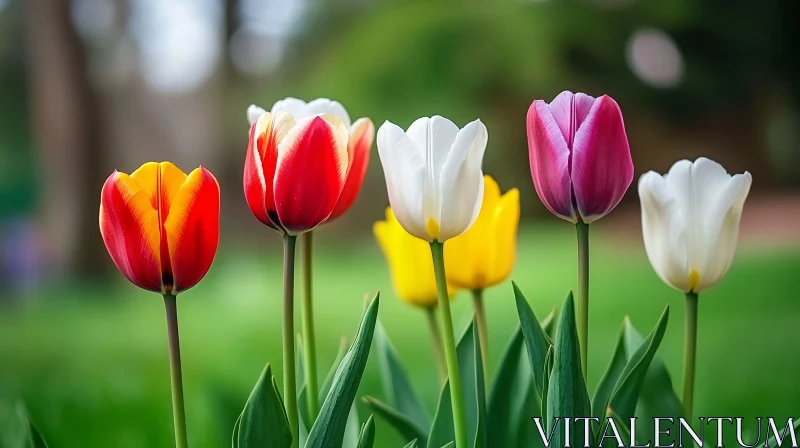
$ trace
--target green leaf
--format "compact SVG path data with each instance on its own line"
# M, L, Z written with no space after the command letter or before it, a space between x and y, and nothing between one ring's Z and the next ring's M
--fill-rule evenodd
M472 440L471 444L473 448L478 437L481 441L486 433L485 426L486 418L480 419L481 412L485 414L485 386L483 382L482 367L479 354L474 322L470 323L458 343L456 349L462 385L462 390L467 430L467 437ZM449 381L446 381L439 398L439 402L428 439L427 448L437 448L454 440L454 435ZM481 372L480 379L476 373ZM479 404L482 400L484 404Z
M620 374L608 405L621 419L626 420L634 416L638 398L648 369L663 338L668 321L669 313L669 306L667 306L661 316L655 327L641 345L633 354Z
M776 418L775 424L779 434L783 434L783 436L780 444L778 444L771 429L768 428L768 436L766 440L765 446L768 446L770 448L778 448L786 446L788 447L791 446L792 439L789 432L786 428L788 425L788 419L787 424L782 427L778 427L778 423ZM796 436L800 435L800 419L795 419L793 422L793 427L795 431ZM786 445L788 441L789 445Z
M232 436L232 448L238 448L239 446L239 442L238 440L239 436L239 432L242 416L242 414L240 414L237 419L234 426Z
M473 363L474 365L472 381L470 383L474 385L474 396L477 401L475 406L477 414L476 419L476 425L474 442L473 446L476 448L484 448L488 447L488 436L486 424L488 420L487 413L485 376L484 376L481 347L478 332L474 330L477 326L476 316L471 325L473 341ZM470 393L465 390L466 393Z
M375 432L374 420L371 414L362 427L358 443L357 448L372 448L374 444Z
M320 391L319 402L323 404L327 397L337 370L348 349L346 336L342 336L337 354L322 384Z
M582 373L580 350L576 327L573 295L571 290L564 303L557 328L554 347L553 368L548 384L547 403L547 425L548 433L559 422L554 418L567 418L588 417L591 413L589 399ZM566 446L565 432L557 427L553 435L551 446ZM571 440L583 440L583 428L574 424L571 428Z
M606 371L597 386L592 402L592 415L598 418L602 421L605 419L607 407L618 380L628 360L625 348L625 326L623 325L617 344L613 353L611 361ZM601 427L599 431L604 430Z
M410 420L417 426L421 428L429 428L432 420L430 413L423 406L412 388L407 373L382 325L378 321L374 341L383 388L387 403Z
M452 412L452 406L451 402L449 381L446 380L440 393L437 409L435 413L426 444L427 448L437 448L454 439L454 434Z
M521 430L523 425L531 425L530 417L534 416L528 410L530 406L530 397L535 395L530 367L525 350L523 334L521 329L517 328L507 346L501 359L491 390L488 403L488 437L495 446L508 447L530 446L530 443L521 441Z
M407 440L418 440L426 444L427 436L424 429L419 427L406 415L401 413L388 405L373 397L367 396L362 399L364 403L372 409L376 414L380 416L389 423Z
M549 338L537 320L530 306L516 283L512 282L517 309L523 334L534 379L534 384L539 397L543 397L542 392L544 363L544 359L548 349L552 344Z
M32 448L48 448L47 444L44 439L31 420L28 420Z
M455 446L455 442L453 441L450 442L442 446L441 448L454 448Z
M403 448L417 448L418 444L417 440L415 439L414 439L404 446Z
M556 320L557 316L557 312L554 307L549 314L542 320L540 325L542 329L548 337L551 342L555 334Z
M685 415L681 401L677 396L674 390L669 373L660 358L656 355L650 364L638 399L635 414L637 418L637 434L641 434L640 441L645 443L654 432L654 417L672 417L677 419ZM643 342L643 338L627 318L624 325L626 358L631 358ZM663 423L662 428L670 430L670 436L661 437L665 445L673 442L678 443L678 435L679 423L672 425Z
M238 448L289 448L292 444L292 435L282 401L276 387L270 365L267 364L245 405L238 426Z
M379 292L367 309L354 342L352 346L341 362L332 383L331 389L309 434L306 444L306 448L338 448L342 446L348 415L348 410L352 407L367 361L377 319L379 296Z
M343 438L342 447L347 448L357 448L362 427L359 422L359 417L355 401L351 406L347 419Z
M552 345L548 350L545 357L544 368L544 377L543 381L542 394L546 397L549 391L549 385L550 377L552 373L554 352L554 348ZM541 415L545 423L547 420L547 400L542 400L540 405L541 407Z

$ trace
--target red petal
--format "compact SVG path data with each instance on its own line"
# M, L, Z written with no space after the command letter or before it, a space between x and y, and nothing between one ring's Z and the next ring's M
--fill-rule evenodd
M358 120L354 123L348 143L348 151L349 161L347 177L340 196L334 209L327 221L329 222L334 220L346 212L354 202L358 195L367 171L371 147L374 139L375 131L374 125L370 119L363 118Z
M570 152L561 130L548 105L543 100L535 100L530 107L527 116L527 131L529 150L529 161L532 178L537 194L546 207L554 214L566 220L576 222L575 212L572 205L569 166Z
M274 189L276 210L282 227L292 234L300 233L313 229L328 218L336 205L345 181L347 168L347 131L340 119L329 116L315 116L300 120L279 144Z
M217 249L219 237L220 194L218 182L206 168L200 167L189 174L185 182L178 190L173 199L164 227L166 232L173 277L173 294L183 291L195 285L204 277L211 265Z
M277 216L274 212L275 208L274 202L273 181L277 157L277 146L272 131L272 114L265 114L251 126L244 169L243 182L246 201L253 214L263 223L278 231L283 231L277 220Z
M122 274L134 284L144 289L156 292L162 292L162 274L160 264L160 229L158 211L152 207L149 196L141 190L135 180L126 174L115 172L107 180L102 188L99 222L102 238L113 261Z
M578 209L584 222L589 223L606 215L619 203L633 180L633 165L621 112L616 102L605 94L597 100L576 134L573 148L572 163L572 181Z

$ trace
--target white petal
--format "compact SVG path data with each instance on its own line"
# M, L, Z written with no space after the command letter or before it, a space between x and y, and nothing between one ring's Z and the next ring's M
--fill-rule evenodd
M488 133L484 124L479 120L475 120L458 132L442 168L439 184L441 210L440 233L440 242L459 235L469 228L476 217L475 211L476 207L480 208L483 184L482 162L488 139Z
M408 137L414 142L424 161L426 168L426 174L423 191L424 195L424 202L423 206L426 222L431 219L441 226L441 220L442 196L439 188L441 171L459 131L458 127L451 121L440 116L436 116L429 118L423 117L412 123L407 132Z
M685 292L689 292L689 273L687 269L688 264L687 239L684 217L678 201L668 183L670 175L663 177L655 172L651 171L641 176L638 185L638 189L642 210L642 227L645 249L652 267L663 281L674 288Z
M289 97L278 101L271 107L271 113L284 112L291 114L297 120L313 115L308 113L308 105L303 101L299 99L291 97Z
M325 114L331 114L341 119L349 130L351 126L351 119L345 108L339 102L324 98L320 98L309 102L306 106L306 113L310 115Z
M704 210L706 217L702 220L703 234L704 260L699 270L700 280L695 290L699 292L712 286L719 282L729 269L735 254L738 239L740 222L744 204L752 183L752 176L746 172L732 177L726 174L727 179L722 186L715 185L713 190L705 193L709 201L705 206Z
M391 206L399 223L409 233L419 238L429 241L423 210L423 188L426 171L424 163L415 145L401 128L390 122L386 121L379 129L377 133L377 142L378 152L384 172L389 200Z
M258 120L266 111L262 108L256 105L250 105L247 110L247 119L250 126Z

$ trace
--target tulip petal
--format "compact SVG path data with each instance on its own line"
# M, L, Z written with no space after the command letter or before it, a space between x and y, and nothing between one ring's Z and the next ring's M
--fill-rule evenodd
M191 172L175 194L168 216L164 225L173 277L173 294L189 289L204 277L211 265L217 249L219 237L220 193L219 186L213 175L206 168L200 167Z
M529 109L526 122L529 148L529 161L532 178L538 196L547 209L552 213L570 222L577 223L576 212L573 207L572 200L572 189L569 170L570 160L570 151L561 129L549 107L544 101L537 100L532 103Z
M345 182L348 163L347 149L348 135L347 129L339 118L329 115L302 118L278 144L274 184L275 207L281 225L289 234L295 234L310 230L322 223L329 217L335 207Z
M472 226L480 211L483 198L484 180L482 170L482 162L488 139L488 133L484 124L479 120L474 120L458 132L441 170L438 186L440 210L440 230L439 241L445 241L461 234Z
M698 257L698 272L700 277L694 292L699 292L719 282L731 265L736 251L740 222L744 204L752 183L752 177L748 172L732 176L718 163L705 158L701 158L694 162L693 172L699 213L697 225L700 230L700 241L703 248Z
M561 131L568 148L573 148L576 133L586 118L596 100L595 98L583 93L574 94L569 91L565 91L560 94L549 104L549 108L553 116Z
M334 210L327 221L333 221L349 209L359 194L368 166L371 147L375 136L375 129L371 120L367 118L360 118L354 124L351 129L348 144L348 155L349 161L346 180L343 188Z
M425 225L423 208L424 198L424 189L427 173L423 157L414 143L402 129L387 120L379 129L377 135L377 144L379 156L385 177L390 205L400 225L410 234L426 241L430 241Z
M684 292L689 292L688 250L686 225L679 201L668 184L672 173L664 177L653 171L644 174L639 180L638 188L642 209L642 220L643 240L648 258L655 271L663 281L674 288ZM682 166L677 169L682 170Z
M577 207L583 222L590 223L606 215L618 205L633 180L633 165L621 112L616 102L605 94L596 100L575 134L572 149L572 162L571 179Z
M427 173L423 189L423 201L424 219L426 223L433 222L437 228L441 226L441 192L439 188L441 171L444 164L447 159L459 129L452 121L440 116L418 118L407 130L406 134L415 145L425 163ZM437 239L439 235L429 235L429 239Z
M349 115L344 107L339 102L324 98L315 99L308 103L296 98L289 97L274 104L271 111L273 114L282 111L290 113L297 120L308 117L323 114L329 114L340 118L349 130L351 126L351 121Z
M465 289L483 289L488 286L490 274L492 270L494 245L493 245L495 229L495 214L500 198L500 192L498 184L491 176L485 175L483 197L480 213L472 226L462 234L449 240L445 244L445 259L448 282Z
M156 292L162 292L162 276L160 258L160 228L158 212L152 205L151 199L146 192L142 190L136 180L124 173L114 172L107 180L102 188L99 222L102 238L113 261L122 274L134 284L144 289Z
M495 285L507 279L513 268L516 257L516 245L520 212L519 190L512 188L501 197L494 215L493 233L491 236L493 243L491 271L486 288Z
M403 300L414 305L426 308L437 306L437 291L433 266L429 245L422 240L413 236L405 231L392 212L391 208L386 209L386 221L376 222L373 228L377 240L387 260L396 294Z
M266 111L264 109L256 105L250 105L247 110L247 117L248 123L251 127Z

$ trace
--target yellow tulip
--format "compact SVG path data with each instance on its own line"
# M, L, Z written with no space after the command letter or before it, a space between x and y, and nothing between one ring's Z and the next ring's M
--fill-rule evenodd
M454 286L475 291L484 289L502 282L508 277L514 265L516 250L516 241L519 219L519 192L515 187L501 196L498 184L491 176L485 175L484 180L485 185L481 210L474 224L469 230L445 243L445 260L447 281Z
M437 290L435 281L433 263L430 248L428 243L410 234L400 225L391 208L386 208L386 221L379 221L374 224L373 230L376 238L387 260L397 296L406 302L424 308L434 308L437 304ZM448 288L451 295L455 290Z

